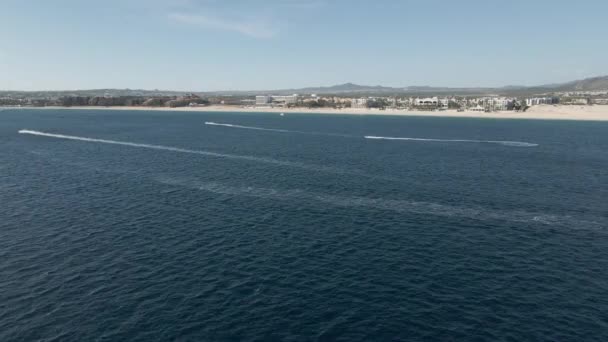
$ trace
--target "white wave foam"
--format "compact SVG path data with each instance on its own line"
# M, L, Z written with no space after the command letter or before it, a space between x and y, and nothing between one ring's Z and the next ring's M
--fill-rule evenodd
M279 166L297 168L310 171L344 175L350 175L380 180L399 182L401 179L387 176L369 174L357 169L349 169L347 170L335 167L297 162L277 160L270 158L241 155L228 154L199 150L195 150L159 145L145 144L112 140L57 134L24 129L17 132L20 134L24 134L61 139L118 145L140 148L168 151L180 153L186 153L218 158L250 161L253 162L270 164Z
M512 141L487 141L490 143L494 143L503 145L507 146L520 147L535 147L539 146L539 144L533 143L524 142Z
M280 129L274 129L258 127L251 126L247 126L232 124L219 123L211 122L205 122L205 125L216 126L244 129L254 130L267 131L286 133L301 133L303 132Z
M505 141L483 140L457 139L445 139L423 138L399 137L368 136L365 136L365 139L380 140L387 140L410 141L437 142L445 142L468 143L487 143L498 144L507 146L520 147L535 147L539 144L525 142L513 141Z
M362 172L346 170L327 166L306 164L298 162L283 161L269 158L240 155L226 154L214 152L188 149L167 146L146 144L94 138L83 137L59 134L48 133L24 129L17 132L23 134L61 139L98 143L126 146L132 147L167 151L200 155L204 156L228 159L244 160L254 162L270 164L287 167L298 168L313 171L340 174L348 174L362 176L372 178L378 178L375 176L366 174Z
M184 179L165 177L158 177L154 180L166 185L179 186L221 195L236 196L243 196L281 201L295 200L316 202L337 207L360 207L391 211L401 213L439 216L444 217L458 217L482 221L493 220L527 223L540 223L546 225L562 225L569 226L583 224L589 227L598 225L590 221L580 221L573 217L543 214L516 210L501 211L480 207L462 207L435 203L404 200L361 197L351 197L309 192L297 189L280 189L253 187L231 186L215 182L203 182L192 179Z
M309 131L301 131L295 130L277 129L267 128L251 126L247 126L232 124L221 123L211 122L205 122L205 125L226 127L231 128L246 129L251 130L266 131L283 133L304 134L308 135L327 136L335 137L354 138L361 138L360 136L356 136L344 134L334 133L315 132Z
M397 199L390 199L367 197L341 196L323 193L310 192L298 189L285 189L227 185L219 182L207 182L192 178L176 177L164 174L153 174L142 173L142 170L111 169L101 166L94 167L88 163L75 163L60 159L51 158L52 161L64 163L75 167L107 173L118 174L128 174L138 179L145 178L166 185L182 187L222 195L235 196L241 196L279 201L304 201L315 202L336 207L352 207L369 208L410 214L429 215L444 217L459 217L481 221L494 220L527 223L538 223L551 226L566 226L570 228L581 228L606 227L599 221L590 221L568 216L529 212L520 210L498 210L481 207L464 207L425 202ZM163 194L175 191L164 189Z
M525 142L513 141L476 140L468 139L446 139L424 138L398 137L368 136L364 136L365 139L382 140L420 141L427 142L443 142L466 143L485 143L498 144L506 146L519 147L535 147L539 144ZM317 135L332 136L352 138L361 138L356 136L332 133L311 132L291 130L266 128L233 124L210 122L205 122L205 125L214 126L243 129L274 132L304 134Z

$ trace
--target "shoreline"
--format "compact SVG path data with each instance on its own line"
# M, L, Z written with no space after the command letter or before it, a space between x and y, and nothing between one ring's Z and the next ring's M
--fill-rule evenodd
M389 109L385 110L363 109L336 109L326 108L318 109L296 108L258 108L217 105L202 107L180 107L176 108L162 107L110 107L88 106L60 107L0 107L0 111L8 109L44 109L86 110L146 111L173 112L203 112L266 113L303 114L352 115L406 116L427 117L458 118L518 119L545 120L603 121L608 121L608 105L579 106L542 105L531 107L527 112L518 112L508 111L487 113L470 111L460 112L452 110L434 112L399 110Z

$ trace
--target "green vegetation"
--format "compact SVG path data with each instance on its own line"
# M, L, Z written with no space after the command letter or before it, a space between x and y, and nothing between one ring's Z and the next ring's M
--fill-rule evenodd
M377 98L379 99L374 99L368 100L367 105L368 108L387 109L385 108L389 106L389 103L387 99L381 98Z

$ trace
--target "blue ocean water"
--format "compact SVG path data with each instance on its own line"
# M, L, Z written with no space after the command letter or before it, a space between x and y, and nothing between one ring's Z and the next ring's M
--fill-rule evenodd
M0 341L297 341L320 340L361 341L427 340L596 341L608 339L608 123L592 122L327 115L156 112L53 110L4 110L0 116Z

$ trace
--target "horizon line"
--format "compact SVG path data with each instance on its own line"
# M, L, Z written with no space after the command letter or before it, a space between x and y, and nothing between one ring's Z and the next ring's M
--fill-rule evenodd
M608 78L608 74L587 77L570 81L549 83L534 85L520 85L510 84L499 86L449 86L427 85L394 86L376 85L370 85L348 82L329 85L307 86L295 88L256 89L241 90L237 89L203 90L177 90L154 88L141 88L119 87L108 88L108 87L73 89L38 89L34 90L6 89L0 89L0 92L60 92L83 91L116 90L123 90L156 92L171 92L208 93L231 92L264 92L298 90L330 88L349 85L372 88L391 88L395 90L406 90L409 88L428 88L463 89L502 89L511 87L528 88L538 88L559 85L564 85L570 83L601 78Z

